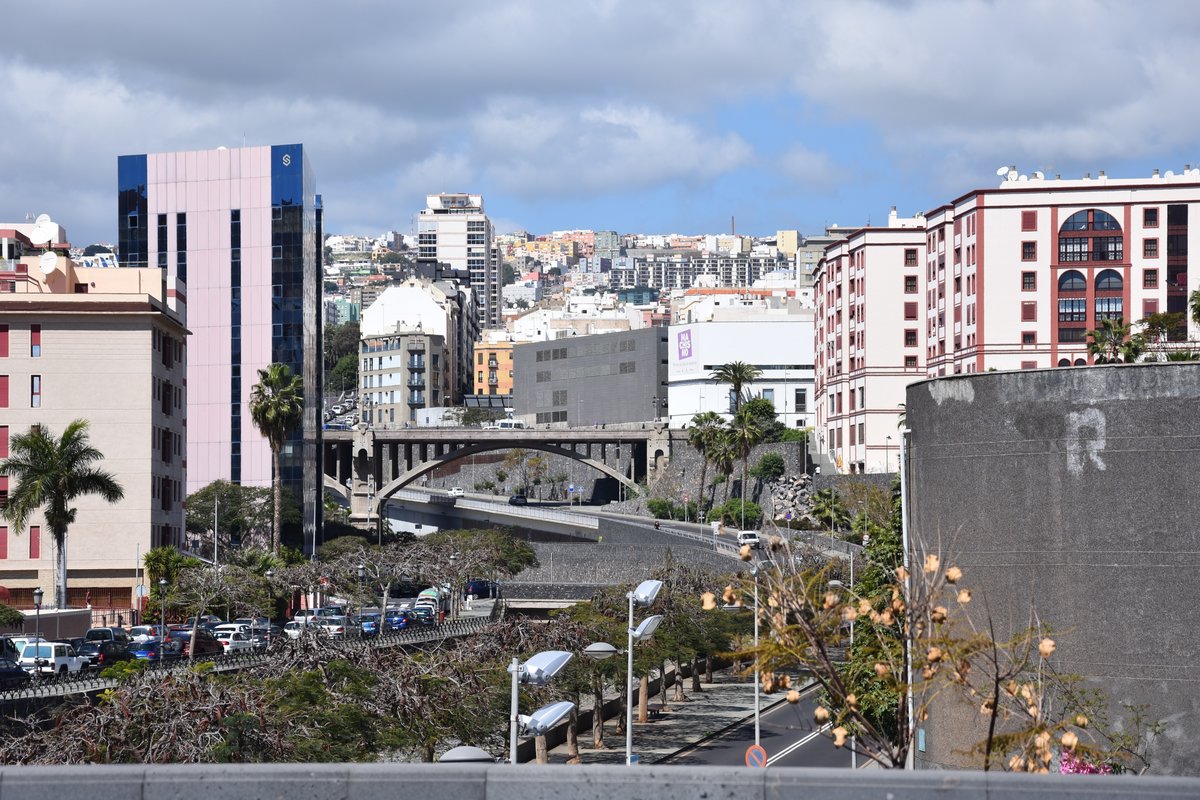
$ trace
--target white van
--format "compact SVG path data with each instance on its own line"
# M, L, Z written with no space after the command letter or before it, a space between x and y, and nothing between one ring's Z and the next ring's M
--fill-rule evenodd
M503 430L526 429L527 426L524 420L512 419L504 419L483 425L483 429L494 430Z
M759 532L754 530L744 530L737 533L737 543L739 548L744 545L748 545L753 549L758 549L762 547L761 538Z

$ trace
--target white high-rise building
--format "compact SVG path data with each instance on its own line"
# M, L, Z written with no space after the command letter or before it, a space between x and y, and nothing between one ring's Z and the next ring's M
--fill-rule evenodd
M494 228L484 212L482 196L467 194L438 194L427 196L427 207L421 211L418 221L418 261L422 274L435 279L453 279L474 289L481 328L500 326L501 282L499 259L493 250Z

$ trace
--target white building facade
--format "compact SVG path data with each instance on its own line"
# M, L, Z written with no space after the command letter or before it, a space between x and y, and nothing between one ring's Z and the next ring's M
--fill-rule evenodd
M495 327L500 324L501 296L501 280L499 259L493 246L495 237L494 227L485 213L482 196L470 194L439 194L427 196L427 207L421 211L418 220L418 265L428 265L428 274L439 279L455 280L474 289L480 328Z

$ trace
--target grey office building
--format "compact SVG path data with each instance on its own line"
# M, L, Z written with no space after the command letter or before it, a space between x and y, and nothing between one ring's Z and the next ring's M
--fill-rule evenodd
M559 423L574 426L648 421L666 416L668 354L666 326L646 329L588 336L573 336L552 341L518 345L514 349L514 375L513 408L516 416L538 424Z

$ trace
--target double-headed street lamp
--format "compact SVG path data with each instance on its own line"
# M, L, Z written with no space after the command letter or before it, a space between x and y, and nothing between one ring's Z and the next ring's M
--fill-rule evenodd
M520 728L536 736L542 735L569 714L575 705L566 700L542 707L529 716L519 715L519 685L544 686L564 669L574 655L568 651L552 651L538 653L523 664L518 657L514 656L508 670L512 675L511 691L509 760L511 764L517 764L517 742Z
M626 765L633 764L632 747L633 672L633 648L635 643L649 640L663 620L663 615L654 615L645 619L635 630L633 626L635 605L645 608L651 606L663 587L663 582L658 580L645 580L627 595L629 602L627 660L627 708L626 731Z

